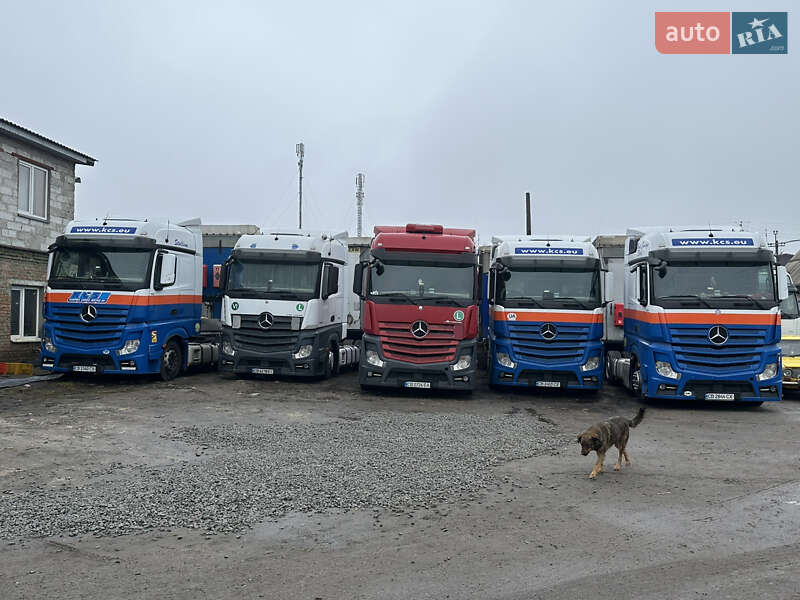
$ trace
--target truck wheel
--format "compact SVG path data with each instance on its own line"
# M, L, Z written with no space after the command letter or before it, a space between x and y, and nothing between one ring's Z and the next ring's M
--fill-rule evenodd
M173 339L168 342L164 348L161 359L161 363L160 374L163 381L170 381L179 375L182 367L182 362L183 358L181 349L178 343Z
M333 363L331 367L331 376L338 376L341 370L340 357L339 347L337 343L331 343L331 355L333 359Z
M630 376L630 389L633 395L638 399L644 399L643 384L643 380L641 368L637 360L633 356L632 358Z
M322 377L324 379L329 379L334 373L335 363L335 359L334 354L329 348L325 362L324 369Z

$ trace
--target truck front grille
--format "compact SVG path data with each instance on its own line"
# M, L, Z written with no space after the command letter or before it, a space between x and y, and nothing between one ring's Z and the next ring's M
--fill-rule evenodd
M379 334L381 341L383 354L388 358L415 364L450 362L454 360L458 342L454 337L454 324L429 324L429 332L424 338L418 339L412 335L409 323L395 322L379 322Z
M120 344L122 335L127 321L129 308L125 306L94 305L97 311L95 319L89 323L81 319L81 311L85 305L77 305L71 306L50 306L51 317L47 320L53 325L56 345L60 342L79 348L91 349L112 347Z
M558 333L553 340L548 341L541 335L540 330L544 322L508 322L509 337L515 357L520 360L546 364L580 363L584 357L591 327L581 324L557 324Z
M677 363L680 368L698 370L716 374L723 374L747 372L753 372L760 366L761 360L760 347L767 343L768 329L764 327L743 327L727 326L729 336L728 341L719 346L712 344L708 337L710 326L701 326L675 325L668 327Z
M291 330L291 324L292 318L287 316L275 316L273 324L270 328L266 329L261 328L258 323L258 317L254 315L241 315L241 328L232 329L235 346L240 349L255 352L271 353L278 352L295 352L300 330Z

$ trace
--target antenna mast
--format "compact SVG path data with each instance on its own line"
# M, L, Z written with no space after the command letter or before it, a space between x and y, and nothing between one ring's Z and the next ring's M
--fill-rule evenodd
M364 191L364 185L365 175L359 172L356 176L356 192L357 214L357 236L362 238L363 211Z
M299 180L299 214L298 212L299 229L302 229L302 191L303 173L304 151L304 144L301 142L296 144L296 154L298 158Z

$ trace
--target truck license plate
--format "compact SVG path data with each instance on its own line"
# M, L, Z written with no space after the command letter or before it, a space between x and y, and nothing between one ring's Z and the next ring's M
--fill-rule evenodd
M431 388L431 382L409 381L404 382L404 387L411 388L422 388L424 389Z
M735 394L731 393L705 393L705 400L720 400L731 401L735 400Z
M555 381L536 381L535 385L536 387L553 388L561 388L561 382Z
M73 365L72 368L73 371L76 372L97 373L97 369L96 365Z
M251 368L251 373L255 374L264 375L273 375L274 373L274 369L268 368Z

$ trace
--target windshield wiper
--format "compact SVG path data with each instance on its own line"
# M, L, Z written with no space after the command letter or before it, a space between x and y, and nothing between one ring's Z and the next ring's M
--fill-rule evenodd
M452 303L462 307L469 306L470 302L467 300L450 296L443 294L439 294L437 295L431 295L422 297L421 300L433 300L434 302L442 304L447 303Z
M402 300L407 302L411 304L418 304L418 301L408 294L401 292L384 292L377 294L372 294L372 298L387 298L391 300Z
M535 306L540 308L544 308L543 304L537 300L533 298L529 297L517 297L511 296L513 297L506 297L503 301L512 301L517 302L521 304L525 303L529 305Z
M551 299L558 301L562 300L570 302L574 302L578 304L583 308L587 310L593 310L594 307L591 306L587 303L574 297L567 297L562 296Z
M701 303L710 309L715 308L704 299L698 295L669 295L659 297L655 300L667 300L671 299L680 300L682 299L687 300L695 300Z
M715 298L728 299L741 299L750 301L753 304L760 309L762 309L765 307L758 300L750 296L742 294L743 295L729 295L715 296Z

